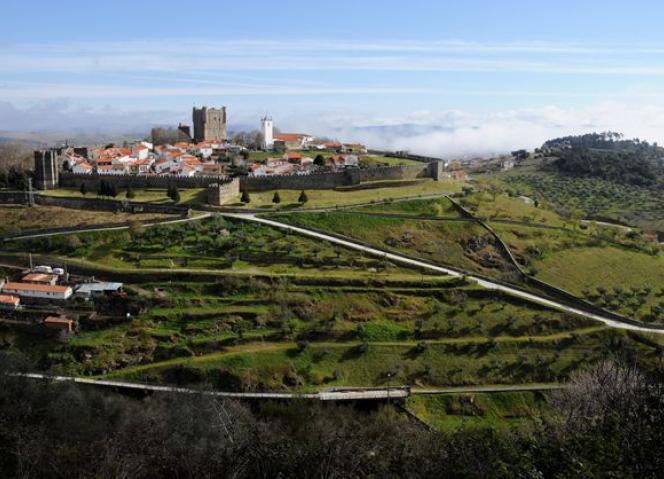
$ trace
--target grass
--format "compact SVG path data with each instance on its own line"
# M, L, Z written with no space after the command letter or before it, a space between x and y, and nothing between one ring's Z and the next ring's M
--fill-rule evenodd
M312 227L345 235L384 248L471 271L493 276L509 275L513 268L507 263L493 243L493 239L486 230L477 224L465 221L434 221L361 215L343 211L317 213L294 213L287 215L279 215L278 219L306 227Z
M386 203L380 203L354 208L348 211L353 211L371 213L391 213L416 216L424 216L454 218L458 218L461 216L454 207L449 199L445 197L436 198L393 201Z
M556 226L561 226L566 223L562 218L553 211L537 207L523 199L518 197L513 197L504 193L498 194L493 194L486 192L472 194L460 199L461 204L472 212L476 216L486 219L493 220L498 219L519 221Z
M171 199L167 197L167 189L162 189L151 188L149 189L134 189L135 197L129 201L169 204L174 203ZM189 189L179 189L180 197L178 204L207 204L206 190L202 188L191 188ZM49 190L40 193L45 195L61 197L88 198L97 198L97 194L90 192L84 195L76 188L57 188L59 189ZM119 201L124 201L129 200L126 196L126 190L120 190L116 198L109 198Z
M485 427L508 428L526 423L546 406L546 402L542 394L535 392L503 392L495 393L456 394L440 395L418 395L409 397L405 405L410 412L435 429L441 431L450 431L462 428Z
M360 165L363 167L390 166L403 166L422 165L423 163L418 161L404 158L400 158L380 155L374 155L369 154L360 156Z
M309 201L304 205L299 205L298 200L301 190L274 190L250 193L250 203L245 206L249 208L264 208L269 211L277 208L272 202L274 192L278 191L282 201L277 207L281 209L301 208L305 209L318 208L326 208L375 202L391 199L422 196L437 194L443 195L460 191L463 183L452 180L435 181L431 180L422 180L415 185L349 191L337 190L305 190ZM230 203L226 206L242 206L239 200L235 203Z
M0 210L0 232L10 233L28 230L54 228L70 226L74 227L78 226L99 225L110 223L117 223L166 219L168 215L157 214L92 211L48 206L15 206L1 205Z
M229 221L217 217L194 222L158 226L139 231L84 233L15 242L4 246L5 251L44 253L86 262L90 264L119 269L168 269L185 271L206 270L249 270L279 274L305 273L322 275L341 270L372 275L387 272L398 272L403 271L388 261L366 257L359 253L257 224Z
M593 218L633 225L647 230L664 231L664 195L659 187L649 188L620 184L596 178L579 178L566 176L540 170L538 165L530 165L524 168L517 168L500 176L512 190L539 198L541 202L565 216L579 214L588 218Z
M420 348L423 342L432 347L452 346L462 348L469 361L499 346L526 344L539 348L552 343L563 344L574 339L602 334L606 328L589 321L544 308L528 305L452 280L426 282L401 280L399 287L388 284L381 288L329 286L322 279L307 285L297 285L288 280L261 280L225 278L219 282L127 285L127 290L149 308L131 320L115 326L91 329L83 321L81 333L66 343L58 343L48 351L29 351L35 355L44 354L67 372L84 375L140 370L169 367L206 357L210 360L227 353L249 354L263 342L275 349L293 349L296 340L307 340L314 347L355 348L364 342L371 346L402 348L405 357L422 355L428 347ZM244 321L243 334L238 333L236 326ZM62 359L51 358L48 354L59 354ZM355 361L350 356L343 360Z
M303 350L292 343L259 343L228 348L221 352L187 358L179 358L149 365L132 367L112 373L108 377L160 382L178 372L186 371L198 380L214 382L219 372L232 376L247 390L278 390L286 388L301 391L339 386L383 386L405 384L421 386L459 386L464 385L551 382L562 380L581 365L600 360L606 343L615 334L612 330L579 337L570 343L556 340L546 343L516 342L487 344L431 342L422 350L411 343L375 342L362 347L362 343L311 342Z
M650 320L651 307L663 302L661 294L664 287L664 257L660 254L653 256L608 246L610 247L583 247L560 251L533 262L538 271L538 276L544 280L560 286L578 295L589 297L607 307L624 313L641 320ZM608 291L601 294L601 288Z

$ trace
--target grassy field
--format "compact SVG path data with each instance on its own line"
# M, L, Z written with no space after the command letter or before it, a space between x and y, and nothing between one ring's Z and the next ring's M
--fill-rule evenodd
M494 194L487 192L482 192L469 195L460 199L460 203L478 217L490 220L500 219L501 220L512 220L556 226L562 226L567 222L553 211L543 208L537 207L532 203L523 198L516 197L512 197L504 193Z
M435 181L431 180L421 180L418 184L408 186L382 187L382 188L348 191L338 190L305 190L309 201L304 205L299 205L298 200L301 190L278 190L281 197L281 203L277 206L282 209L297 208L305 209L327 207L331 207L376 202L385 200L429 195L454 193L460 191L463 183L452 180ZM251 208L264 208L269 211L276 208L272 201L275 190L267 191L250 193L250 202L246 207ZM243 206L239 202L230 204L227 206ZM390 182L384 182L386 186Z
M344 376L335 380L335 385L361 385L360 381L374 374L367 384L381 384L377 376L383 366L380 359L363 358L366 345L394 365L400 357L429 369L452 360L446 356L457 357L452 363L466 362L468 366L477 358L501 351L509 356L525 346L553 353L567 345L603 335L606 328L593 322L544 308L529 305L470 286L457 279L429 281L403 280L397 285L332 286L325 277L302 286L284 278L262 279L221 277L215 282L144 283L127 286L131 301L150 306L131 320L101 328L95 321L82 320L80 333L66 343L54 342L33 350L29 340L25 344L36 359L71 374L110 374L131 377L186 366L208 369L240 361L258 361L256 368L233 371L245 388L272 375L272 368L285 368L294 360L318 362L330 352L322 374L333 374L335 362L345 370ZM442 385L464 384L477 379L463 379L464 368L423 379L409 374L397 379L409 384ZM313 376L301 384L269 382L270 389L318 386ZM490 380L508 381L508 376L493 375ZM258 352L267 354L266 358L255 358ZM170 382L164 375L160 380Z
M615 333L610 330L584 335L572 335L562 339L531 341L485 341L481 343L458 341L431 341L418 344L403 342L310 342L303 346L292 343L257 342L252 344L228 348L224 351L123 369L108 375L136 380L159 382L167 381L188 384L206 382L218 385L227 384L230 379L244 390L278 390L285 389L308 390L334 386L382 386L404 384L428 386L545 382L563 380L575 369L600 359Z
M311 227L342 234L380 247L468 270L496 277L509 276L513 273L513 267L509 264L495 245L493 237L478 224L464 221L436 221L372 216L341 211L317 213L294 213L287 215L279 215L277 219L307 227Z
M500 177L513 191L539 198L540 202L555 210L565 217L581 216L619 222L639 227L647 230L664 231L664 194L659 187L650 188L619 184L596 178L578 178L540 171L536 165L530 165L523 168L516 168L509 172L503 173Z
M229 221L216 217L200 221L115 232L83 233L14 242L3 247L4 251L40 253L95 265L123 270L166 269L187 271L204 270L252 271L256 273L325 275L339 270L371 276L389 272L399 273L404 270L387 261L365 256L359 253L264 226L240 221Z
M347 211L353 211L371 213L392 213L405 215L456 218L461 217L448 198L442 197L438 198L419 199L404 201L394 201L387 203L381 203L358 207Z
M13 233L25 230L43 229L70 226L74 227L78 226L99 225L110 223L117 223L164 219L170 216L160 214L111 212L93 211L38 205L32 207L13 205L1 205L0 210L0 233Z
M129 201L170 204L174 202L167 196L167 189L151 189L134 189L135 197ZM179 204L207 204L206 190L201 188L192 188L190 189L179 189L180 199ZM59 189L49 190L40 193L45 195L63 197L86 198L97 198L96 193L92 192L83 195L78 188L57 188ZM123 201L130 200L126 196L126 190L120 190L115 198L110 198L119 201Z
M369 154L365 155L360 155L360 165L363 167L388 166L403 166L420 165L423 163L421 162L404 158L400 158L378 155L374 155Z
M406 406L410 412L435 429L441 431L457 430L461 428L484 427L508 428L524 424L535 417L536 413L547 407L545 398L542 394L535 392L506 392L502 393L427 395L412 396L407 401Z

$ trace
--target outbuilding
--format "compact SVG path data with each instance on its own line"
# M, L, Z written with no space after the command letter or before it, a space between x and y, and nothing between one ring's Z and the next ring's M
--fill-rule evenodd
M123 287L123 283L115 282L94 282L92 283L84 283L77 286L75 295L78 297L85 298L89 298L121 293Z

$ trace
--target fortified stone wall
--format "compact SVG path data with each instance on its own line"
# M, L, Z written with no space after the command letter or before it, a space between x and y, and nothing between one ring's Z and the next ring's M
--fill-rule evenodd
M325 173L313 173L304 175L240 177L240 190L252 192L279 189L333 189L342 186L346 186L355 185L360 183L360 177L359 170L355 169L341 172Z
M353 168L338 172L315 173L300 175L276 176L244 176L238 178L240 191L247 191L252 192L279 189L331 189L358 185L363 182L390 180L411 180L421 178L428 178L439 179L442 168L442 161L410 166L398 166L376 167L362 169L358 168ZM114 175L78 174L64 171L60 176L60 186L64 187L79 188L82 182L86 183L88 191L94 192L102 179L113 183L119 188L127 188L130 184L135 188L166 188L170 185L175 185L180 188L206 188L216 184L228 184L234 182L228 177L207 176L185 177L147 175ZM229 186L228 192L222 191L223 195L232 196L233 186Z
M131 184L133 188L160 188L164 189L171 185L175 185L181 188L206 188L212 184L221 182L230 181L230 177L208 176L182 177L168 176L144 175L111 175L83 174L67 172L60 173L60 187L80 187L81 183L85 182L89 191L94 191L96 187L102 179L113 183L119 188L126 188Z
M360 169L360 178L362 182L371 181L398 180L422 178L430 178L439 179L439 172L442 167L442 162L433 162L429 163L422 163L421 165L399 166L389 166Z
M230 182L210 185L208 189L208 204L216 206L219 206L234 200L237 200L240 192L240 180L237 177Z
M5 204L28 204L29 200L29 196L27 192L21 191L0 191L0 203Z

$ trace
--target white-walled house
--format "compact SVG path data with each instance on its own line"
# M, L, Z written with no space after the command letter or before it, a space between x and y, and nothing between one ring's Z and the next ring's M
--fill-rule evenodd
M92 173L93 168L91 164L86 161L75 164L72 168L72 172L74 173L81 174L87 174Z
M60 300L67 300L72 296L73 292L72 288L68 286L12 282L8 282L3 285L2 290L4 294L16 295L20 297Z

